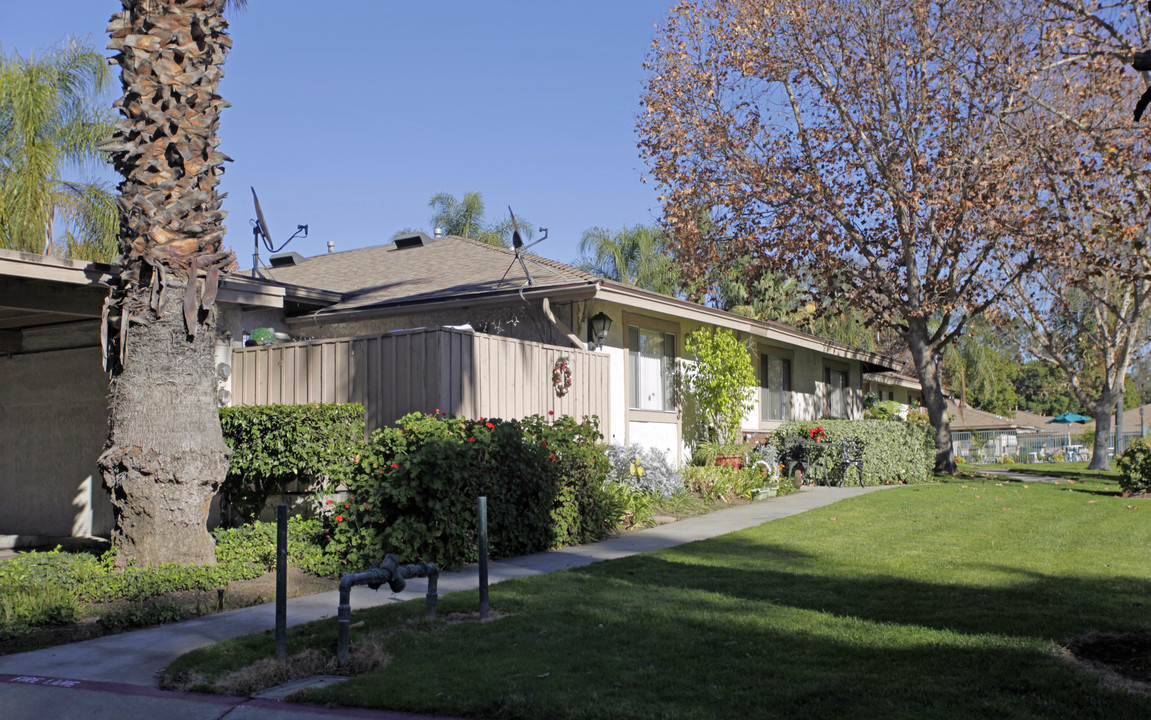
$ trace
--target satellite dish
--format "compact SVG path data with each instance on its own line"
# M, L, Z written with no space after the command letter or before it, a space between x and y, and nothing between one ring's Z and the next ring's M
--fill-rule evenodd
M517 250L523 247L524 244L515 218L514 213L509 205L508 207L513 227L513 248Z
M272 241L266 220L264 216L254 187L251 187L256 215L256 224L257 233L261 235L268 241L269 245Z
M520 287L520 294L523 299L523 289L536 284L525 262L527 260L539 267L552 273L564 280L569 279L558 272L541 264L530 257L526 257L520 253L548 238L548 228L538 228L543 236L533 242L525 245L514 214L509 204L508 208L513 227L513 234L512 241L514 257L497 286L502 284L513 266L518 262L526 277L526 282Z
M256 219L252 222L254 241L251 276L263 275L258 269L260 265L259 250L261 239L269 253L274 254L283 250L293 239L302 234L306 239L308 232L308 225L298 225L296 232L278 248L275 248L269 232L268 225L261 208L256 191L251 187L256 215Z

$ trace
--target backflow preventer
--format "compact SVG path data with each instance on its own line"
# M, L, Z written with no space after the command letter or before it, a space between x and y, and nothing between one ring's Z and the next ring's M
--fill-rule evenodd
M348 639L351 613L350 600L350 590L355 585L366 584L370 589L377 590L386 582L394 593L398 593L406 589L406 578L421 577L428 577L426 601L426 617L433 620L436 614L438 569L434 563L420 562L401 566L397 557L393 554L387 554L381 563L363 572L344 575L339 584L338 627L338 647L337 658L340 666L348 662Z

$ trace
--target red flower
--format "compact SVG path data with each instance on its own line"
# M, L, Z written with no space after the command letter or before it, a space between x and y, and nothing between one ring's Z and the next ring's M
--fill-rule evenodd
M344 519L342 515L337 515L336 517L336 521L339 522L343 522Z
M345 509L350 509L350 505L346 503L344 505Z
M553 455L549 458L553 461L557 460L557 456Z
M494 429L494 424L490 422L486 422L485 425L490 429Z
M355 501L355 497L353 496L351 496L350 499L351 501Z
M471 443L476 441L475 440L474 438L473 438L467 438L467 442Z
M541 444L543 446L547 446L547 442L546 441L542 441Z
M390 465L391 469L399 469L400 467L400 465L396 463L394 463Z
M327 499L325 504L333 504L334 502L335 501L331 499Z
M554 415L554 411L549 410L548 413L550 415Z
M366 503L364 503L362 507L365 510L369 509L369 505Z

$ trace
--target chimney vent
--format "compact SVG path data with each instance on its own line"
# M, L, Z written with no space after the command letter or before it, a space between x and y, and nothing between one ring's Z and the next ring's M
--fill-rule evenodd
M426 234L419 232L412 235L404 236L395 238L394 242L396 249L404 249L424 246L432 243L434 238L429 238Z
M335 242L330 239L327 243L328 254L331 254L335 252Z
M305 258L296 252L290 252L271 256L270 261L271 268L279 268L297 265L303 262Z

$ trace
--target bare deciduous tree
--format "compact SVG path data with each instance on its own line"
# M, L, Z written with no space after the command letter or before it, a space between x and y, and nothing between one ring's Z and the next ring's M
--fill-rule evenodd
M639 124L640 146L663 190L665 220L687 273L703 274L710 266L749 254L779 273L806 267L817 301L833 296L865 311L871 324L897 332L910 348L936 438L936 469L949 473L955 469L940 377L940 355L970 320L1000 300L1002 291L1035 261L1035 247L1014 199L1021 186L1013 145L999 129L998 112L1014 100L1000 78L1027 71L1034 37L1011 0L999 2L922 0L722 0L679 4L652 46L647 64L650 74ZM699 223L700 208L710 210L710 228Z

